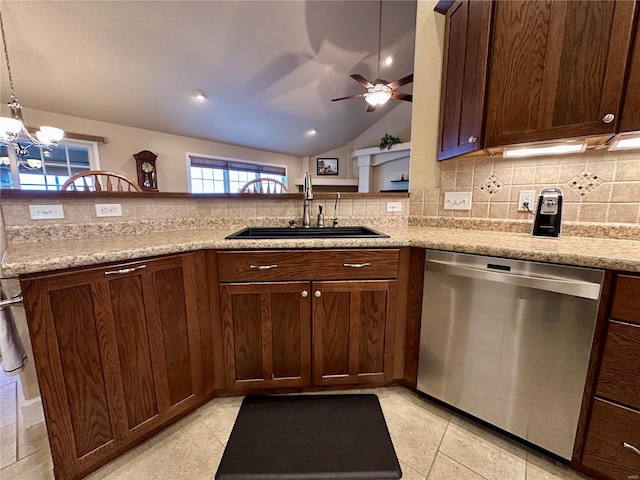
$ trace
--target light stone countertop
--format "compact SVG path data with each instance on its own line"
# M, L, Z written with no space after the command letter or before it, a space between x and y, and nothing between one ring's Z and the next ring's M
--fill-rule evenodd
M410 246L546 262L640 272L640 241L563 236L559 239L533 238L529 234L504 232L409 226L405 227L373 227L378 231L388 234L391 238L377 239L311 239L289 240L224 240L225 236L235 232L238 228L230 229L188 230L131 235L44 242L10 244L2 264L3 277L57 270L74 267L133 260L147 257L205 249L305 249L328 248L377 248Z

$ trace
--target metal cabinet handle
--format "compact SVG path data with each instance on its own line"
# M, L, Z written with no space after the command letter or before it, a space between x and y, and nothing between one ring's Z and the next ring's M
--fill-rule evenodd
M301 292L301 296L304 298L307 298L308 296L308 292L305 290Z
M476 138L478 137L470 136L468 140L468 143L476 143L478 139Z
M610 113L607 113L603 118L603 122L609 124L607 123L611 123L615 118L615 115Z
M322 293L321 292L317 290L317 292L316 290L314 294L317 298L321 297Z
M622 442L623 449L624 448L630 450L635 453L639 455L640 455L640 450L634 446L625 442Z
M130 273L134 271L146 268L146 265L141 265L139 266L133 267L116 270L104 272L104 275L121 274L125 274Z
M343 266L346 267L357 268L361 268L366 266L370 266L371 265L367 262L365 263L358 264L344 263Z
M20 294L16 296L9 299L7 299L0 301L0 310L9 307L13 305L19 304L23 302L23 296Z
M276 268L279 266L275 264L271 264L273 265L260 265L258 266L254 265L250 265L250 269L268 270L269 269Z

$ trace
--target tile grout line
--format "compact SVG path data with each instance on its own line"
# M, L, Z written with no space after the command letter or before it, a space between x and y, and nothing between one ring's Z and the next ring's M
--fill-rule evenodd
M453 458L445 453L441 452L438 452L452 461L473 473L483 479L487 480L487 477L484 476L472 469L466 465Z
M437 457L438 453L441 453L440 448L445 437L451 424L451 418L453 417L450 417L448 423L447 422L447 427L444 432L436 450L436 452L426 475L425 480L428 480Z

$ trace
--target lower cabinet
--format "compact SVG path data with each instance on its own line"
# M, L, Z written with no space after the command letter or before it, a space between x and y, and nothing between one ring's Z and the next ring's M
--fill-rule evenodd
M310 353L311 349L309 284L302 282L281 282L277 283L243 284L221 285L221 305L228 384L231 390L243 392L264 388L299 387L310 385L311 375Z
M159 430L177 417L204 403L203 369L198 318L195 253L143 261L22 278L21 283L47 425L56 479L80 478Z
M313 317L314 347L313 352L314 366L313 379L315 385L323 385L381 383L392 380L392 358L388 358L392 351L395 303L397 296L397 281L375 281L325 282L314 282L312 287L314 292Z
M395 249L383 250L358 250L271 252L218 252L218 263L227 386L231 391L246 393L284 387L383 384L393 380L393 358L396 318L399 250Z
M614 279L613 299L608 314L603 350L589 416L580 463L581 469L595 478L612 480L640 478L640 365L638 361L640 354L640 275L617 274Z

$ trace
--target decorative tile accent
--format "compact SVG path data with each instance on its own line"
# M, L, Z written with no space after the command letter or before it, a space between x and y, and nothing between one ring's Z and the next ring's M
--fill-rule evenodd
M481 190L490 197L499 192L502 188L504 184L500 179L493 174L491 174L486 180L479 185L480 190Z
M581 196L585 196L596 189L597 187L601 185L603 181L596 175L589 170L585 169L584 171L577 175L568 182L569 188Z

